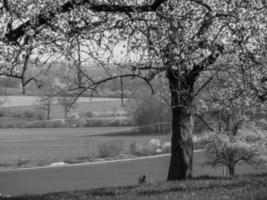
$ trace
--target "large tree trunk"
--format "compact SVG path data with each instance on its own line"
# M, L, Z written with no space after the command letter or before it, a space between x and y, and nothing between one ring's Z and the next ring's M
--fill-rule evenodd
M169 86L171 95L172 117L172 123L171 158L167 180L178 180L187 179L192 176L193 150L193 129L192 106L195 94L194 91L194 85L201 71L211 64L215 63L220 54L223 50L223 47L218 45L212 53L200 62L198 64L194 64L193 67L187 67L185 62L181 61L179 66L174 66L178 63L174 60L172 51L171 46L164 49L165 55L165 64L168 68L166 74L169 81Z
M191 177L192 175L193 148L192 136L193 126L193 120L189 109L180 107L172 109L173 116L172 125L172 134L171 145L172 143L171 152L171 159L170 163L168 176L167 180L176 180L187 179Z
M193 143L192 139L193 133L193 120L191 111L193 87L185 81L186 77L179 77L179 72L170 70L167 74L169 81L172 103L171 101L172 109L172 125L171 154L171 158L167 180L181 180L190 178L192 175L193 149Z

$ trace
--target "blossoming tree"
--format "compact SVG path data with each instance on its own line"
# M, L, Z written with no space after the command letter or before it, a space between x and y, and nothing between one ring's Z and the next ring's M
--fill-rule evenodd
M124 78L139 78L148 84L160 74L164 74L168 80L172 111L172 146L168 180L186 179L192 177L193 145L192 138L193 124L194 102L211 77L215 77L218 71L229 69L233 66L237 68L247 67L248 71L258 70L262 65L263 50L266 46L266 2L255 0L250 1L238 0L152 0L136 0L132 1L122 0L52 0L33 1L23 0L1 0L0 26L0 53L1 62L0 69L0 74L21 79L23 87L30 81L39 81L28 73L30 63L40 66L51 66L58 61L67 63L65 71L70 70L68 74L71 78L70 91L77 91L77 95L81 95L86 91L94 91L101 84L110 80ZM86 66L92 61L105 72L103 76L92 76ZM262 88L255 87L255 82L252 81L250 87L253 94L263 99L267 96L262 93ZM203 73L208 76L201 84L195 84ZM259 81L266 81L262 72Z

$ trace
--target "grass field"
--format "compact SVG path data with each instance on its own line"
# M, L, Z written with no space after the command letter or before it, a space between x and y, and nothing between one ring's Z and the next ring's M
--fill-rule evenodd
M92 156L92 153L96 151L97 146L103 143L114 143L118 144L122 147L124 152L128 152L129 144L135 142L145 147L151 138L157 138L163 140L162 136L148 136L132 135L128 134L124 137L123 134L116 134L122 132L128 132L133 128L129 127L100 127L98 128L59 128L61 129L55 128L21 129L0 129L0 167L17 167L18 163L22 161L27 161L29 166L41 166L46 165L52 162L56 162L66 160L72 160L76 158L87 157ZM114 133L111 138L107 133ZM165 141L169 140L170 136L167 136ZM98 134L107 134L102 136Z
M145 173L146 173L150 182L154 183L166 180L168 170L168 166L170 162L170 156L164 156L160 157L144 158L136 160L121 161L98 164L89 163L74 165L28 169L4 170L0 171L0 193L7 195L38 194L42 194L51 192L82 190L103 187L114 187L132 185L136 185L140 176ZM194 152L193 171L193 176L196 177L205 175L214 176L223 176L223 171L221 167L214 168L210 166L203 166L202 164L205 160L204 152ZM267 172L267 168L255 169L245 164L241 164L236 167L236 173L239 175L244 175L250 173L258 174Z
M202 177L180 182L161 182L136 186L115 187L95 189L81 191L65 192L61 192L39 195L32 195L12 197L7 199L14 200L50 200L54 199L61 200L90 200L88 199L97 200L115 200L119 199L124 200L136 200L134 199L143 200L267 200L267 174L263 174L261 175L247 176L235 178L222 178Z

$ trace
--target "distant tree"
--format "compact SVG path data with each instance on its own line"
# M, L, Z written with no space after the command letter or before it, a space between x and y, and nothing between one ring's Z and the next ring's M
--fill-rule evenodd
M159 133L159 130L162 126L161 122L169 122L171 119L171 115L170 108L159 99L154 96L146 95L138 99L130 100L128 104L128 110L133 119L134 123L139 126L141 131L149 133Z
M39 108L46 111L46 119L48 120L52 119L50 117L52 105L55 103L56 97L55 97L51 94L46 94L48 95L44 95L40 97L39 96L39 101L40 105Z
M136 125L140 126L140 131L148 133L161 133L162 126L166 127L165 131L166 130L170 130L169 124L162 124L162 122L167 122L167 123L171 121L171 109L169 99L168 91L167 86L166 79L161 81L159 80L153 84L153 88L155 88L154 95L151 95L150 91L143 85L140 85L135 92L134 96L128 102L127 108L129 112L133 119L133 121Z
M231 67L231 70L227 71L218 72L215 78L209 82L206 86L197 102L199 110L210 129L211 133L208 139L209 143L206 147L206 154L208 158L207 164L214 166L226 166L228 169L230 177L235 175L235 168L238 163L245 162L255 167L267 161L267 135L263 128L257 125L257 120L253 114L259 112L267 114L266 102L254 97L249 88L250 81L247 80L250 76L247 71L243 73L239 72L239 68ZM243 88L245 84L248 87Z
M65 93L66 94L61 94L61 96L58 96L57 99L58 103L63 107L64 111L64 118L67 119L68 115L68 114L70 111L70 109L75 107L76 106L75 102L77 97L75 96L70 95Z
M253 166L253 167L257 167L263 164L266 164L267 160L267 135L261 130L256 127L251 128L243 129L237 131L237 133L233 135L232 133L226 132L214 133L209 136L208 140L209 142L206 147L207 162L206 163L207 165L218 166L227 166L228 170L230 176L234 176L236 172L235 168L237 164L242 163L246 163Z

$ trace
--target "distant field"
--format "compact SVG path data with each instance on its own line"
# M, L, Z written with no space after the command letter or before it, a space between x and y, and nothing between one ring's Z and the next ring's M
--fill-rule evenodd
M5 100L3 104L0 107L6 107L21 106L25 106L38 105L39 103L38 101L39 97L37 96L5 96L4 99ZM94 98L86 97L80 97L77 101L77 103L88 102L86 103L99 102L105 102L120 101L120 99L116 98L104 98L98 97Z
M114 111L118 111L124 109L121 107L121 103L120 101L116 101L106 102L102 101L104 102L82 102L77 104L77 107L74 108L70 110L70 113L90 112L99 112ZM60 105L53 105L51 111L51 119L65 118L64 117L64 110L62 106ZM30 110L36 110L40 109L38 105L33 105L31 106L14 106L6 108L4 109L8 109L10 111L14 112Z
M81 97L77 102L76 106L74 106L74 108L70 110L70 113L91 112L97 112L116 111L123 110L123 108L120 99L106 98L92 98L90 101L90 98L85 97ZM36 99L38 97L22 96L12 96L14 97L9 97L6 102L2 105L1 104L0 109L5 109L11 112L16 112L20 111L22 112L28 110L36 110L40 109L40 108ZM62 106L58 104L52 106L51 113L51 118L53 119L64 118L64 110Z
M125 136L119 134L116 136L102 136L99 134L113 133L126 132L131 130L131 127L104 127L102 128L63 128L59 129L55 128L23 129L0 129L0 167L9 166L16 166L19 160L29 160L31 165L36 166L44 165L48 163L82 157L90 156L96 149L99 144L108 142L120 144L126 152L127 151L131 142L136 142L142 145L147 145L147 144L151 138L157 138L163 140L162 136L132 136L128 134ZM169 140L169 135L164 139Z

